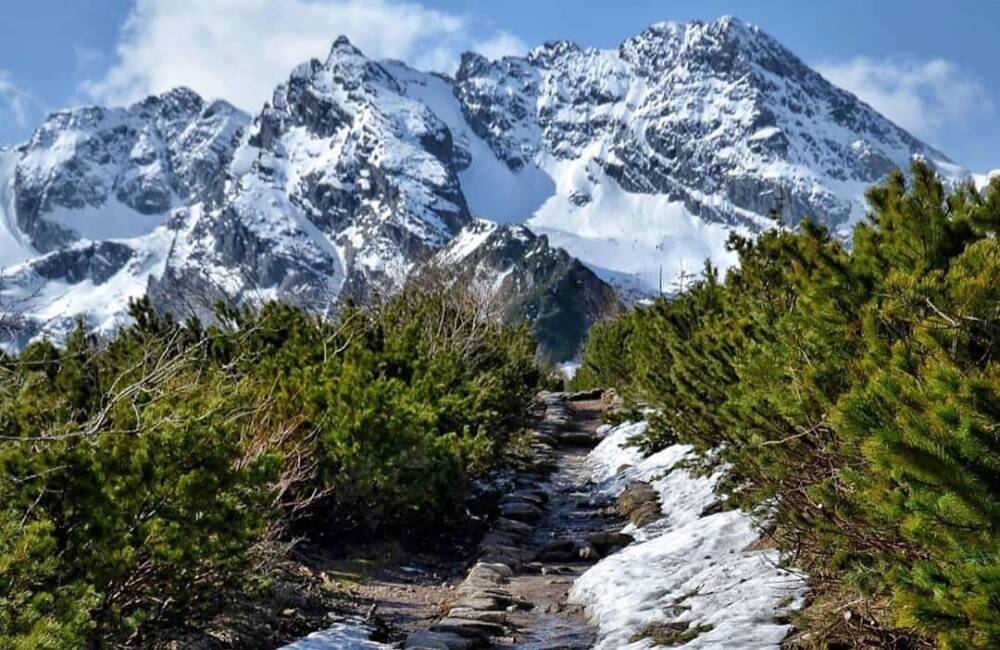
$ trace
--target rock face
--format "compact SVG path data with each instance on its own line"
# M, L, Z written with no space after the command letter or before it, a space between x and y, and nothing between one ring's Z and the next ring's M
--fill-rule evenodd
M189 90L177 89L124 108L82 108L54 113L23 146L0 151L0 298L26 315L20 342L42 335L61 337L79 316L94 330L108 332L119 323L129 298L148 293L162 310L201 314L216 297L242 302L276 298L328 313L346 296L360 299L392 291L428 262L453 264L502 296L505 318L529 320L550 357L565 358L574 354L588 325L618 308L607 282L641 295L667 288L679 273L697 270L706 256L723 265L731 261L722 246L730 229L755 232L779 204L788 225L808 214L835 229L845 229L863 213L862 190L914 156L922 156L953 177L964 172L849 94L832 86L766 34L728 17L711 23L657 24L610 50L587 49L565 41L545 44L525 56L492 61L466 53L454 78L416 71L399 62L374 62L341 37L324 60L298 66L253 118L223 102L208 103Z
M84 108L54 113L18 151L19 155L12 176L4 181L12 183L13 221L38 252L49 252L78 239L119 239L141 234L160 224L172 208L208 198L219 189L232 154L236 134L248 120L244 114L223 101L207 104L197 95L188 89L177 89L124 109Z
M551 247L546 236L539 236L522 226L500 225L479 219L461 232L435 255L432 262L451 269L459 276L464 275L494 297L501 307L503 318L510 323L528 321L545 355L553 359L571 359L579 350L591 325L620 311L622 305L614 290L587 267L561 249Z

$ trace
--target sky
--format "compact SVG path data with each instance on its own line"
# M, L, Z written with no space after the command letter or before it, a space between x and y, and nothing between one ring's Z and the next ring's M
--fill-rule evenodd
M0 25L0 146L23 142L51 110L85 104L122 104L183 84L210 98L225 98L249 112L256 112L296 63L324 56L337 35L344 34L371 57L403 59L417 68L451 72L463 50L475 50L492 57L520 54L547 40L568 39L586 46L610 48L656 21L711 20L728 13L761 27L836 84L850 90L908 130L974 172L1000 168L1000 70L995 30L1000 21L1000 3L992 0L727 0L428 0L401 2L394 0L35 0L4 3Z

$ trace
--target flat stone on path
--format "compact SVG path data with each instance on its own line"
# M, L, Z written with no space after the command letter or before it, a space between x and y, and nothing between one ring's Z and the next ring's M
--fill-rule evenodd
M422 631L410 635L403 647L408 650L471 650L482 647L484 643L480 640L475 639L448 632L438 632Z
M446 617L435 624L431 627L431 631L439 631L450 632L464 636L475 638L487 638L491 636L499 636L504 634L506 630L504 626L494 623L465 619Z
M446 617L488 622L502 625L507 623L507 614L506 610L501 611L485 610L475 610L470 608L460 607L455 607L449 611Z
M500 512L502 516L513 519L526 522L534 522L541 518L543 512L539 507L530 503L521 501L511 501L500 504Z

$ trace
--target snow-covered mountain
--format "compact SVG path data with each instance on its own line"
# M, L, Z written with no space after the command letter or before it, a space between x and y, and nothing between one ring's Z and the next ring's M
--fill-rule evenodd
M27 143L10 150L0 150L0 294L4 308L25 313L23 338L47 333L57 338L67 331L79 315L94 329L108 330L116 324L130 298L145 294L150 278L162 274L175 242L177 217L192 206L215 202L220 194L237 137L250 118L225 102L207 103L190 90L178 89L125 108L81 108L53 113Z
M464 57L456 78L456 90L472 128L511 171L510 186L487 196L468 195L474 212L523 221L593 267L638 276L648 289L657 286L661 266L668 281L682 270L698 270L705 256L727 263L723 247L729 228L758 230L781 194L789 223L808 215L834 229L846 230L864 214L863 190L897 166L907 168L912 156L924 156L948 176L965 174L942 154L914 138L849 93L835 87L763 31L727 16L712 23L657 23L613 50L585 49L569 42L546 43L524 57L490 61L472 53ZM498 196L515 193L533 200L488 212Z
M863 214L863 189L915 155L927 158L949 177L965 172L851 95L831 85L768 35L729 17L710 23L659 23L610 50L586 49L567 42L546 43L525 56L492 61L466 53L454 78L421 72L396 61L372 61L341 36L325 59L298 66L253 119L224 102L208 103L184 88L121 109L81 108L53 114L26 144L0 152L0 265L4 273L0 296L26 314L24 337L62 334L81 315L93 329L108 330L118 323L128 298L148 292L163 310L197 313L218 296L240 301L277 297L326 312L341 298L391 290L429 260L448 260L481 276L492 274L512 313L533 320L544 342L569 337L559 354L570 354L588 325L617 304L599 277L639 292L651 292L683 271L695 271L706 256L727 265L723 244L730 229L753 231L765 226L780 194L789 223L807 215L843 231Z

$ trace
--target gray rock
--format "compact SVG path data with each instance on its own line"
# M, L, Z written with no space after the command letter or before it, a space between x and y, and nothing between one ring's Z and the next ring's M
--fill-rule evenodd
M534 522L541 518L543 512L539 507L527 502L519 501L510 501L501 504L499 509L502 516L504 517L526 522Z
M489 622L458 618L445 617L430 627L431 631L438 631L454 633L465 637L478 638L484 639L493 636L498 636L504 634L505 630L504 626Z
M448 613L448 618L454 618L481 621L502 625L506 624L508 619L506 611L480 610L464 607L454 607Z
M421 631L410 635L403 646L408 650L472 650L483 646L482 641L457 634L446 632Z
M523 564L522 560L509 555L486 552L480 555L479 561L489 563L503 564L515 571L519 570Z
M470 576L478 571L488 571L499 575L504 578L509 578L513 576L513 572L508 566L501 564L495 564L480 562L475 565L470 573Z
M617 500L617 506L620 512L627 517L638 527L642 527L663 517L658 495L649 483L642 481L632 481Z
M503 609L507 605L503 605L495 598L483 595L479 596L469 595L460 597L456 601L456 606L480 611L498 611Z
M481 554L480 561L488 563L493 562L493 560L487 560L486 556L508 557L513 558L523 563L534 559L534 551L517 547L505 546L482 545L479 550ZM499 562L505 564L509 566L509 562Z

